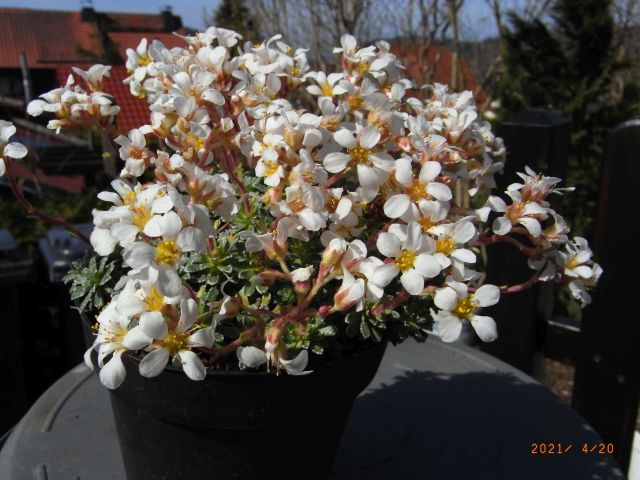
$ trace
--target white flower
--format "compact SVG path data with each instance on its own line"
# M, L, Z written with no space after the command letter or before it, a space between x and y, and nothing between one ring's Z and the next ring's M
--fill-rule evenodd
M365 276L366 280L366 291L365 295L367 300L373 303L377 302L383 297L384 291L384 286L375 283L374 278L376 272L380 267L384 265L383 261L376 257L369 257L358 264L358 272Z
M518 224L523 225L533 237L539 237L543 231L539 220L547 219L547 210L536 202L521 202L519 192L516 190L506 192L514 199L512 204L508 206L498 197L493 197L494 210L500 212L505 212L504 216L496 218L493 223L492 228L495 233L499 235L505 235L511 231L512 227Z
M317 85L311 85L307 87L307 91L313 95L318 96L331 97L347 92L344 88L339 85L335 85L343 78L343 73L332 73L327 76L324 72L321 71L317 72L312 72L307 75L307 78L313 78L317 83Z
M206 375L206 368L196 353L192 352L192 348L203 347L211 348L214 340L214 331L213 327L200 328L195 325L198 315L198 306L195 300L189 299L180 301L180 317L175 330L169 330L164 319L158 318L140 325L141 328L146 335L154 339L154 349L144 357L139 366L140 374L146 377L154 377L162 373L171 357L178 359L186 375L193 380L203 380Z
M573 297L580 301L583 308L591 303L591 296L588 291L589 290L595 287L599 279L603 272L602 268L597 263L592 266L592 275L588 278L578 278L571 281L568 285L571 293Z
M265 177L265 184L272 186L278 186L281 180L285 175L284 168L279 162L279 151L286 147L284 139L281 135L271 134L266 134L261 141L254 142L252 150L254 156L259 157L255 170L257 176L261 178Z
M435 256L443 269L451 266L451 258L460 263L476 263L476 255L469 249L465 248L465 244L471 241L475 236L477 232L472 222L467 219L462 219L457 222L452 224L444 224L433 227L428 231L437 236L435 251Z
M417 220L419 216L419 206L436 201L445 202L451 200L452 196L448 186L435 180L441 171L441 165L437 162L428 161L422 165L418 179L414 178L411 158L403 157L396 161L396 168L395 177L399 184L404 187L403 193L396 194L388 198L384 205L384 213L390 218L404 218L410 211L410 218Z
M365 294L365 284L364 280L360 278L356 279L353 274L346 269L343 273L343 280L342 284L335 294L334 297L334 309L340 311L348 310L349 309L363 298Z
M564 275L570 277L588 279L593 276L592 262L592 252L588 244L587 240L581 237L575 237L572 242L566 245L566 252L558 252L563 270Z
M84 71L76 67L72 67L72 70L80 77L85 80L91 91L102 91L102 82L104 77L110 77L110 72L111 66L107 66L99 64L95 64L90 67L88 71Z
M139 129L132 129L129 133L127 137L121 135L116 138L115 142L120 145L119 154L121 159L125 161L125 166L122 172L122 176L131 176L138 177L142 175L147 167L152 153L146 147L146 142L143 130Z
M362 187L371 190L377 190L381 184L387 180L395 162L390 155L382 151L382 147L376 148L381 138L381 133L375 125L370 125L360 131L358 140L348 129L341 129L334 134L335 141L342 147L347 149L348 153L336 152L326 155L323 162L326 170L332 173L341 172L351 164L356 168L359 181Z
M122 290L119 294L116 304L116 310L123 315L131 318L138 317L140 324L146 323L149 319L162 318L162 313L166 306L174 305L180 302L182 296L172 297L166 297L157 286L150 282L133 279L129 279Z
M197 104L203 101L219 106L225 104L225 98L216 88L210 88L215 79L215 75L199 66L193 65L187 71L181 71L173 75L174 84L168 92L173 95L176 101L188 101L189 98L193 98Z
M167 213L174 205L170 195L166 193L166 188L159 184L153 184L146 188L138 184L132 189L125 181L115 179L111 184L115 192L100 192L98 196L101 200L112 203L112 207L107 211L93 210L95 227L90 238L91 243L96 253L102 256L109 255L118 244L123 247L130 245L135 241L140 233L148 234L145 230L150 220L157 215Z
M487 343L497 338L496 322L491 317L478 315L475 313L478 308L491 306L499 302L500 290L494 285L483 285L473 294L469 294L467 285L455 281L449 277L446 282L447 286L436 291L434 298L434 303L441 310L433 315L437 332L441 339L446 342L455 341L460 335L463 321L468 320L480 338Z
M417 222L412 222L406 226L397 224L391 225L388 232L382 232L378 237L376 245L379 251L388 258L392 258L395 260L378 267L373 276L374 283L383 287L389 284L391 280L401 273L401 282L404 288L412 295L419 295L424 288L424 279L433 278L441 272L441 266L433 255L435 248L435 242L431 237L422 234L420 226Z
M12 123L4 120L0 120L0 178L4 175L6 168L3 157L8 157L16 159L22 158L27 155L27 150L25 146L17 142L10 142L10 137L16 133L16 128Z
M285 215L295 215L303 227L310 231L317 231L326 226L326 215L324 211L325 202L323 192L321 188L304 184L296 184L285 189L285 200L281 201L274 210Z
M92 346L86 351L84 358L86 365L93 369L91 354L94 349L98 351L97 363L100 368L99 378L102 384L109 389L115 389L123 382L126 376L126 371L121 358L131 347L128 341L131 337L129 327L131 319L118 313L116 308L117 296L101 312L98 317L98 333ZM108 362L104 360L110 355Z
M180 218L175 212L171 211L161 216L157 216L150 220L147 235L153 238L159 238L154 245L145 242L137 241L125 247L123 254L124 263L138 272L148 268L150 282L156 282L163 293L168 296L176 296L181 294L183 287L182 282L175 269L181 263L183 252L202 250L204 246L204 238L201 230L190 226L184 227Z

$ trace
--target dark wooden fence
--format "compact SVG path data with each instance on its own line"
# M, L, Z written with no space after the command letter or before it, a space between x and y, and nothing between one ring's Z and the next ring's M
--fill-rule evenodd
M482 349L535 376L541 372L543 356L562 359L576 365L572 404L596 429L605 442L611 442L616 446L615 455L623 468L628 469L640 393L640 295L634 277L640 270L640 247L636 253L636 242L640 237L640 210L636 211L634 197L640 188L640 120L623 123L609 134L602 176L592 180L600 185L599 209L596 225L596 238L592 245L596 259L605 270L593 297L593 304L584 310L582 322L553 314L554 293L551 285L541 284L529 290L503 298L498 306L491 312L498 323L500 338L495 342L482 345ZM571 128L569 120L554 112L543 110L529 110L512 116L499 127L498 132L505 140L509 154L500 190L516 179L515 172L522 171L525 165L546 174L566 178L566 164ZM498 284L523 282L530 274L519 254L507 245L493 245L489 253L488 279Z

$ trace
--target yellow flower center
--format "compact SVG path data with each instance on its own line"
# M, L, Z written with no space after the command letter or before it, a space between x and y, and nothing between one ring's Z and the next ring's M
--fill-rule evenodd
M430 219L426 217L422 217L421 219L420 217L419 223L423 232L427 233L430 228L434 226L434 224Z
M396 257L395 261L401 271L404 271L413 268L415 259L417 255L415 252L408 250L404 250Z
M571 256L565 264L565 268L570 270L575 269L578 265L579 267L579 262L576 256Z
M448 255L455 249L455 245L454 240L450 237L446 237L436 241L436 253L442 253Z
M322 86L322 92L323 96L329 96L329 97L333 96L333 92L332 88L328 83L324 83Z
M306 206L302 198L298 197L296 197L292 200L287 202L292 211L297 212L298 212L303 209L307 207Z
M473 314L477 306L477 304L473 302L473 295L471 295L465 299L460 299L457 304L452 313L461 319L464 319L468 317Z
M331 196L327 201L325 204L325 207L329 213L334 213L336 210L339 202L338 198Z
M369 154L370 150L366 148L362 147L359 145L349 151L350 156L356 164L370 165Z
M362 61L358 63L356 69L358 73L358 74L362 75L366 72L368 71L370 66L368 62Z
M294 67L292 67L290 73L290 75L294 77L298 77L300 74L300 72L298 68Z
M150 56L146 55L141 55L139 58L138 62L140 66L146 66L152 63L152 59Z
M348 98L348 104L351 110L356 110L361 109L364 104L364 102L359 94L356 93Z
M170 332L167 336L163 341L163 346L169 350L172 356L177 355L180 350L188 349L187 343L190 335L186 332Z
M203 149L205 145L205 141L201 138L195 135L189 135L188 134L187 139L191 144L196 151L202 150Z
M164 305L164 296L157 290L155 286L151 288L151 289L146 297L143 301L145 305L146 311L157 311L161 310Z
M278 170L279 166L277 163L268 160L264 161L263 161L265 168L265 177L269 177L275 174Z
M156 248L156 260L158 263L162 263L171 265L175 263L178 259L181 253L181 251L174 241L160 241Z
M414 181L412 185L407 189L407 193L413 202L417 202L422 199L424 199L427 195L426 189L424 185L418 181Z
M149 208L143 205L140 205L135 207L131 206L130 209L133 213L133 217L132 219L133 223L139 230L143 230L146 224L151 218L151 212Z
M134 204L136 201L136 194L132 191L128 191L123 199L123 203L126 207L127 206Z

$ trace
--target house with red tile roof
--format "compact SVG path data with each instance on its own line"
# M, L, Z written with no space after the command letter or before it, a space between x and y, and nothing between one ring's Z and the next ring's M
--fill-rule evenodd
M99 12L90 7L84 7L79 11L41 10L22 8L0 8L0 118L23 119L26 101L65 83L73 65L85 69L96 63L112 65L111 74L104 82L105 91L113 95L121 109L116 125L118 131L125 133L131 129L149 122L149 111L147 103L130 95L128 87L121 82L128 76L125 66L127 48L135 48L143 38L160 40L169 47L181 45L183 41L173 33L186 34L181 18L166 8L157 15L108 12ZM89 141L84 148L77 146L85 140L74 141L66 147L63 136L54 137L35 123L29 128L29 122L22 120L18 126L18 138L31 149L34 157L40 158L38 179L41 183L63 188L69 191L78 191L86 183L94 183L88 163L91 158L98 164L92 170L102 171L100 152L90 148ZM57 158L55 173L60 173L60 160L66 166L66 179L54 178L46 165L48 159ZM74 163L86 166L79 179L67 166ZM25 84L30 84L30 92L25 92ZM25 82L25 73L29 81Z
M406 69L406 76L412 79L418 84L427 84L440 83L455 86L455 91L470 90L474 92L478 101L481 102L486 98L486 94L482 89L475 72L465 57L458 57L456 69L454 71L454 55L452 50L443 45L432 45L428 46L410 45L403 43L393 43L390 50L399 58Z
M0 97L24 98L23 79L20 56L24 54L32 84L31 97L65 83L72 66L87 68L96 62L114 65L105 90L114 95L124 111L118 118L118 130L125 131L148 121L148 108L145 102L129 96L127 87L122 85L122 80L128 75L124 67L127 48L135 48L142 38L157 39L170 47L181 44L181 39L172 33L186 33L180 17L173 15L170 10L163 10L159 15L104 12L97 12L91 7L85 7L80 11L39 10L22 8L0 8Z

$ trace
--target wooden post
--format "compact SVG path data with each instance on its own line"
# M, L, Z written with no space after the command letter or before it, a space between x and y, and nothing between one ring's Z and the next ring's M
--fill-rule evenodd
M556 112L540 109L532 109L513 114L499 126L498 134L503 137L508 153L503 176L497 176L498 192L504 192L509 184L521 181L515 172L523 172L526 165L537 171L550 175L564 176L571 129L570 121ZM539 301L539 289L535 287L513 295L503 296L497 306L486 311L497 320L499 337L495 342L481 345L483 350L530 374L538 372L534 358L541 347L546 319ZM498 285L524 283L533 273L526 265L526 258L510 245L497 244L487 247L488 257L488 282Z
M640 119L623 123L609 134L600 185L600 196L594 246L595 259L602 265L604 271L597 288L593 293L593 304L584 311L576 372L573 405L592 425L604 440L615 444L615 456L624 469L628 469L636 420L640 390L640 318L635 308L638 304L638 289L635 277L640 268L636 242L640 239L640 222L635 201L640 177Z

